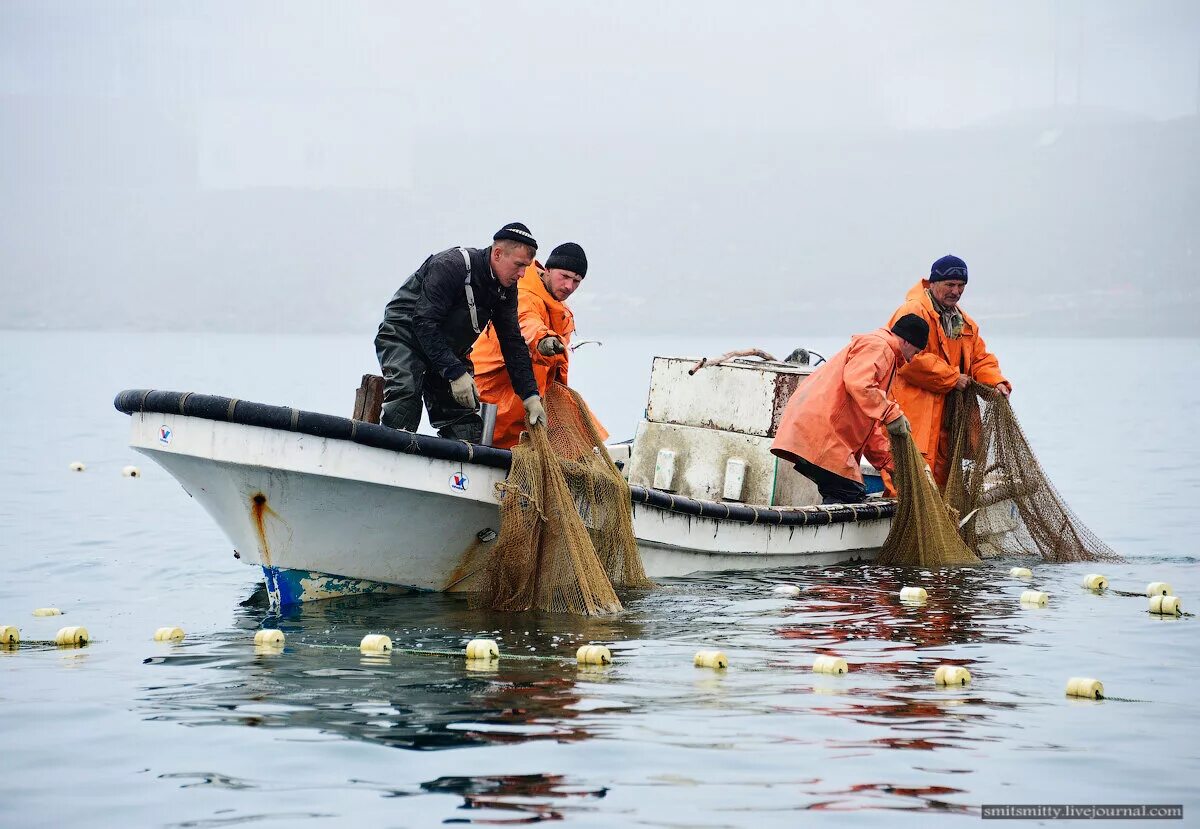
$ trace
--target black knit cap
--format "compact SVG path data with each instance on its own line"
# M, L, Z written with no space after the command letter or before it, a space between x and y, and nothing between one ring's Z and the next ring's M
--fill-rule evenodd
M573 272L581 277L586 275L588 264L585 252L579 244L572 242L566 242L554 248L545 264L546 269L560 269Z
M894 323L890 330L902 339L920 349L924 349L927 345L929 333L929 326L926 320L915 314L910 313L902 316Z
M536 251L537 247L537 243L526 225L519 222L510 222L503 227L494 234L493 241L509 240L530 246Z
M954 280L959 280L965 283L968 281L968 275L967 266L964 260L956 256L947 254L932 263L929 281L932 282Z

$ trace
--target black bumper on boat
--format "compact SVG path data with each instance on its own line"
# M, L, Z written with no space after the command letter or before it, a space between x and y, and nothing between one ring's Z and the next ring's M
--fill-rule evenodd
M171 414L293 432L329 439L349 441L371 447L506 470L511 467L511 451L433 436L422 435L347 418L220 396L134 388L117 393L114 407L125 414L144 413ZM630 485L632 502L684 515L742 523L793 526L814 526L888 518L895 513L895 502L891 500L854 504L777 509L686 498L651 488Z

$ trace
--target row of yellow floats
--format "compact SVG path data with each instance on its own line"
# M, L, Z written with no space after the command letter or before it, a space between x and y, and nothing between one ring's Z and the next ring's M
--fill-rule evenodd
M1145 594L1149 599L1149 613L1156 615L1168 615L1175 616L1184 615L1181 600L1173 594L1171 586L1165 582L1152 582L1145 588ZM902 603L916 605L924 604L928 599L927 590L918 586L906 586L901 589L899 596ZM1025 607L1046 607L1050 598L1048 593L1036 590L1027 590L1022 592L1019 598L1020 604ZM1109 580L1101 574L1089 574L1082 580L1082 587L1096 593L1101 593L1109 588ZM1032 578L1033 574L1029 568L1017 567L1010 570L1010 575L1017 578L1026 579Z
M1162 615L1182 615L1181 603L1167 582L1151 582L1145 591L1150 600L1150 613ZM473 639L468 642L463 653L468 662L489 662L499 660L500 650L494 639ZM944 687L969 685L973 677L964 666L942 664L934 672L934 683ZM1103 699L1103 684L1094 678L1074 677L1067 680L1067 696ZM610 649L604 645L589 644L578 647L575 660L581 665L607 665L613 662ZM849 665L842 657L818 654L813 661L812 672L840 676L849 672ZM60 629L53 640L56 645L77 647L88 644L89 634L83 626L68 626ZM255 646L280 653L286 642L285 632L277 629L261 629L254 634ZM359 649L364 654L386 654L394 649L390 637L380 634L366 634L360 642ZM701 650L694 655L693 663L696 667L726 669L730 663L725 653L719 650ZM900 592L901 602L920 606L928 601L928 592L920 586L904 586ZM162 642L182 642L186 636L182 628L169 626L156 629L153 639ZM1029 590L1022 593L1020 599L1022 606L1045 606L1050 598L1046 592ZM1106 590L1110 584L1102 574L1087 574L1081 586L1095 592ZM17 645L20 641L19 630L13 626L0 626L0 645ZM778 594L794 596L801 592L795 585L777 585L774 590ZM58 608L38 608L33 611L33 616L44 617L62 615ZM1010 569L1010 576L1030 579L1033 574L1029 568L1018 567Z
M1181 601L1168 582L1156 581L1148 584L1144 591L1149 600L1149 613L1164 616L1179 616L1184 614ZM1095 593L1101 593L1109 589L1109 580L1101 574L1094 573L1084 576L1081 587ZM1049 600L1049 595L1045 592L1030 590L1022 593L1020 599L1021 605L1045 606ZM1010 576L1023 579L1033 578L1033 573L1029 568L1015 567L1009 571Z
M496 641L488 639L473 639L467 643L464 654L468 662L492 662L500 659L500 651ZM934 672L934 683L941 687L968 686L972 679L969 669L956 665L941 665ZM1067 696L1103 699L1103 685L1098 679L1074 677L1068 680ZM575 660L582 665L609 665L613 661L610 649L603 645L589 644L578 647ZM281 653L286 643L286 635L279 629L261 629L254 634L254 645L270 652ZM845 659L831 655L817 655L812 666L812 673L842 675L849 673L849 666ZM58 630L53 644L66 647L79 647L89 643L89 634L83 626L69 626ZM359 649L364 654L377 655L390 653L394 649L390 637L380 634L366 634L360 642ZM719 650L701 650L694 655L693 663L696 667L727 669L730 663L725 653ZM182 642L187 636L180 627L161 627L154 632L154 642ZM0 645L12 646L20 643L19 630L12 626L0 626Z
M1156 615L1183 615L1182 604L1167 582L1152 582L1145 588L1145 594L1149 599L1149 612ZM1104 686L1097 678L1073 677L1067 681L1066 696L1095 699L1104 699ZM941 665L934 672L934 681L939 687L967 686L973 678L967 668L955 665ZM818 655L811 668L814 673L831 674L846 674L850 669L844 658L827 655ZM727 668L729 663L724 653L717 651L702 651L696 654L694 665L702 667ZM909 605L924 605L928 600L928 592L921 586L904 586L899 593L900 602ZM1045 607L1049 600L1049 593L1027 589L1019 598L1021 605L1027 607ZM1101 574L1089 574L1083 578L1082 587L1097 593L1109 589L1109 580ZM773 588L774 594L797 597L802 591L795 585L780 584ZM1009 572L1010 576L1025 579L1033 578L1033 571L1024 567L1014 567Z
M473 639L468 642L464 650L465 658L469 661L494 661L500 659L500 651L495 639ZM595 665L608 665L613 661L610 649L603 645L589 644L578 647L575 660L580 664ZM82 646L88 644L90 639L87 629L81 626L70 626L59 629L52 643L61 646ZM280 629L259 629L254 636L254 643L257 647L281 652L286 644L286 634ZM359 650L364 654L385 654L394 650L391 638L381 634L366 634L359 643ZM182 642L186 637L185 631L179 626L158 627L153 636L153 641L175 643ZM0 625L0 646L15 646L21 644L20 631L16 626ZM44 607L34 612L36 616L61 615L61 611Z

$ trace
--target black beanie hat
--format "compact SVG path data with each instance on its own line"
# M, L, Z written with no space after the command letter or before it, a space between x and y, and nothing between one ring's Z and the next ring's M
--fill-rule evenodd
M588 264L585 252L581 246L573 242L566 242L554 248L545 264L546 269L561 269L573 272L582 278L586 275Z
M965 283L968 281L968 273L965 261L956 256L948 254L935 261L931 267L929 282L952 280L960 280Z
M516 242L530 246L536 251L537 247L537 243L526 225L519 222L510 222L494 234L493 241L507 240Z
M902 339L920 349L924 349L927 345L929 333L929 326L926 320L915 314L909 313L899 318L893 325L890 330Z

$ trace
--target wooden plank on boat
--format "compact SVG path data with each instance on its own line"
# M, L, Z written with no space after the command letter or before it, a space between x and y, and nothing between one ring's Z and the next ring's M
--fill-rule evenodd
M353 419L376 424L380 423L383 398L383 379L381 375L365 374L361 380L360 387L356 390Z

